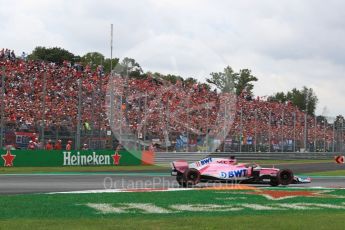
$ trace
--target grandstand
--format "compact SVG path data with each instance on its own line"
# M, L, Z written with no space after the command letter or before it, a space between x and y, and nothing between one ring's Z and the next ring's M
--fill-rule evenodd
M15 57L14 53L4 49L0 55L0 65L2 78L1 86L4 91L1 97L2 147L10 145L16 148L25 148L35 133L41 144L37 143L37 148L44 148L45 143L50 139L55 143L61 139L64 146L71 139L75 149L80 149L83 143L87 143L91 149L114 148L118 143L135 148L146 148L154 142L159 151L244 151L248 152L287 151L344 151L344 120L322 120L306 114L290 103L270 102L261 98L250 98L245 95L236 97L219 93L196 84L185 84L179 81L174 84L160 79L149 76L144 80L113 73L112 75L104 73L101 67L94 71L88 66L72 65L66 62L62 65L40 61L33 61Z

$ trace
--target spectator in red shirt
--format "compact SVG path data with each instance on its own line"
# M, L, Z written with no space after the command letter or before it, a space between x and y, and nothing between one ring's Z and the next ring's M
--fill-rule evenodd
M57 150L61 150L62 149L61 140L58 140L55 144L54 149Z
M51 142L53 142L49 139L47 144L46 145L45 149L48 150L53 150L53 146Z
M30 139L27 149L30 150L35 150L36 147L33 141L31 140Z
M71 151L72 147L72 142L73 141L69 140L66 146L66 151Z

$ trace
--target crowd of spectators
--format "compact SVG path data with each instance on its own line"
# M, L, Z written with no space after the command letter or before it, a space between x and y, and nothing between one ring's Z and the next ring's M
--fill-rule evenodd
M80 99L81 107L81 123L85 124L84 129L105 131L110 130L113 121L115 133L132 133L144 141L159 140L170 146L172 142L177 143L184 135L188 145L204 145L209 139L222 141L229 140L233 143L264 145L275 145L285 142L303 142L304 136L307 132L307 143L314 143L321 140L328 145L334 141L334 136L332 124L317 122L314 116L308 116L305 120L305 113L290 103L285 104L274 102L269 102L261 98L252 98L245 95L235 96L227 94L221 94L214 90L207 89L204 85L193 83L188 84L178 81L174 84L155 77L148 76L144 79L137 79L126 76L113 75L105 74L100 66L96 71L92 71L90 67L64 62L62 66L42 61L34 61L16 57L13 50L2 49L0 53L0 67L5 78L4 84L5 91L1 100L5 109L5 124L12 129L38 133L44 123L45 130L49 129L52 133L63 130L72 133L77 129L78 105Z
M259 98L253 98L244 94L235 97L231 95L224 95L195 84L191 85L184 85L180 82L172 84L148 78L144 80L130 80L126 90L115 93L126 97L125 104L127 118L118 116L116 120L120 121L117 126L128 123L132 133L138 133L147 132L153 138L175 140L188 136L185 140L190 145L205 145L205 138L222 142L226 140L231 143L239 143L243 145L252 145L269 146L270 150L293 147L297 150L303 147L305 135L307 144L306 148L316 151L316 145L320 147L319 151L331 149L336 137L332 123L325 120L317 121L315 116L307 115L291 103L282 103L272 102ZM224 104L229 104L230 108L226 111ZM126 84L117 80L117 85ZM128 98L124 95L130 91ZM122 86L117 89L124 89Z
M85 122L93 120L93 127L99 129L106 129L106 117L102 105L102 101L104 101L105 89L107 81L107 76L99 72L92 72L90 68L86 67L82 72L67 62L62 66L58 66L53 63L49 63L41 61L34 61L18 58L14 58L7 53L14 53L6 49L2 53L0 60L0 66L3 70L1 74L5 76L5 91L3 100L5 109L5 123L17 130L37 132L43 124L42 120L44 119L44 125L52 131L59 129L69 131L75 131L79 96L78 79L81 79L82 88L81 92L82 104L82 120ZM43 114L44 108L46 112Z

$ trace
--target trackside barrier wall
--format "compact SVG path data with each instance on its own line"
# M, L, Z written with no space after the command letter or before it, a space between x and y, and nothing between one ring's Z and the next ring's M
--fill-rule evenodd
M296 160L300 159L311 160L333 160L335 155L342 155L338 153L322 152L301 152L297 153L285 152L270 152L272 153L264 152L260 153L256 152L244 152L238 153L240 152L233 153L225 152L221 153L221 152L217 153L193 152L155 152L155 164L167 164L173 161L178 160L185 160L189 162L193 162L209 156L214 157L222 157L226 158L231 156L235 156L239 160L247 161L256 160Z
M141 151L127 151L125 150L117 152L113 150L85 151L68 151L54 150L50 151L42 150L9 150L11 151L4 150L0 150L0 167L6 166L21 167L49 167L72 166L100 166L109 165L107 166L115 165L123 166L130 165L139 165L143 164L142 160L142 155L143 155ZM146 164L150 164L149 160Z
M143 151L142 154L142 165L153 165L155 161L155 153L152 151Z

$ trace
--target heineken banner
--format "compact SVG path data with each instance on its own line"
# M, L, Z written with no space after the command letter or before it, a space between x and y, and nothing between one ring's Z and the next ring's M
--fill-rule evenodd
M44 150L1 150L0 167L19 167L23 166L30 167L42 166L47 167L70 166L102 166L106 165L108 166L115 165L113 166L139 165L143 164L142 161L142 152L138 151L127 151L125 150L121 151L107 150L91 151L93 150L85 151L68 151L54 150L50 151Z

